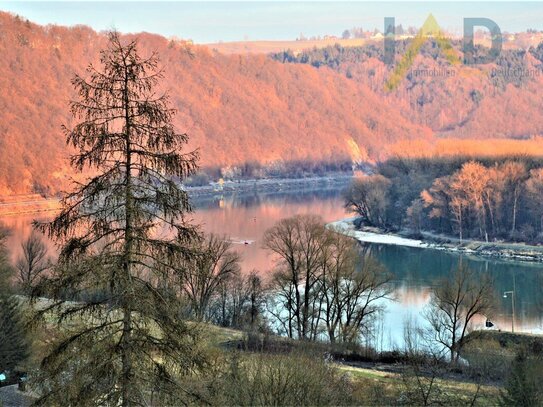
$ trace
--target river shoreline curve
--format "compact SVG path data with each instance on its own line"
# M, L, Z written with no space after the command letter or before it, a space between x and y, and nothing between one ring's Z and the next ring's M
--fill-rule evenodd
M371 228L365 227L361 229L357 229L355 225L356 217L351 217L328 223L326 227L348 236L352 237L361 242L366 243L392 245L414 248L439 250L456 253L518 261L528 262L543 263L543 246L536 246L519 243L487 242L471 240L467 240L461 241L455 238L424 232L422 233L423 239L417 239L409 237L400 233L393 233L380 230L376 228Z

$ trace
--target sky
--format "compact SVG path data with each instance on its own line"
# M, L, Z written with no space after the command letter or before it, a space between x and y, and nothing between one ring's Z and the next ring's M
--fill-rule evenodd
M543 30L543 1L520 2L498 1L464 2L446 2L442 1L420 2L405 1L395 2L376 1L334 2L245 1L241 2L183 1L158 2L142 1L32 1L0 1L0 10L12 12L40 24L54 24L70 26L78 24L88 25L98 31L114 28L122 32L131 33L146 31L166 36L193 40L198 43L209 43L223 41L262 40L294 40L302 33L306 36L340 35L346 29L357 27L372 30L376 27L383 31L384 17L395 17L397 25L421 27L429 12L433 14L441 27L450 32L458 34L462 32L463 17L483 17L493 19L503 31L517 32L532 28Z

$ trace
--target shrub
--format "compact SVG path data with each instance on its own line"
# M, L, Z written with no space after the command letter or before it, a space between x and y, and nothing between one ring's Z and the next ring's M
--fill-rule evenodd
M520 350L511 365L509 377L505 386L505 390L502 394L501 399L501 404L505 406L516 406L520 407L537 406L543 402L543 394L541 388L541 374L543 366L541 360L529 356L527 350Z
M242 357L239 353L234 353L230 359L220 381L221 390L214 392L217 398L216 402L220 405L253 406L270 406L274 405L301 406L345 405L354 403L352 396L352 389L347 378L323 358L315 358L305 355L283 354L279 355L259 354L253 354Z

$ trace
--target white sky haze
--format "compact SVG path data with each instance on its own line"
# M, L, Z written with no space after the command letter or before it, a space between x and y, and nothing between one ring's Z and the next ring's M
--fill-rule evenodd
M124 1L61 1L57 2L43 1L0 1L0 9L18 14L36 23L67 25L85 24L99 31L115 28L122 32L139 32L144 31L193 40L199 43L224 41L257 40L293 40L302 33L306 36L340 35L345 28L360 27L366 29L383 28L383 17L396 17L396 24L420 27L430 12L435 16L440 26L453 33L461 33L464 17L485 17L494 20L503 31L516 32L530 28L543 29L543 2L505 2L501 1L465 2L383 2L370 1L348 2L289 2L285 1L219 2L202 1L198 2L179 1L174 2Z

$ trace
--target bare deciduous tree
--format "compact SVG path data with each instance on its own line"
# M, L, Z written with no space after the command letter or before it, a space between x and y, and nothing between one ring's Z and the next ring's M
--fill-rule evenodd
M196 248L199 254L193 263L189 263L182 274L182 287L190 302L195 317L199 320L203 320L207 311L211 300L222 283L240 272L240 257L238 253L232 250L232 245L225 236L221 237L216 235L211 234Z
M44 272L52 266L52 262L48 255L48 250L40 236L36 232L32 232L30 236L21 244L22 254L16 261L16 267L18 271L18 277L19 283L24 292L29 294L38 281L42 278Z
M526 182L526 186L527 194L530 199L529 201L530 203L529 208L532 212L534 214L534 218L539 219L539 227L543 232L543 205L540 204L543 200L543 168L539 168L530 171L530 179Z
M451 184L452 189L457 197L464 196L464 208L474 213L478 224L479 231L479 235L488 241L488 234L486 221L487 217L487 207L485 204L485 196L489 188L490 177L487 168L481 164L474 161L471 161L464 164L460 170L453 176L453 180Z
M274 280L278 295L282 297L284 306L288 314L285 325L288 336L292 338L296 334L299 339L310 339L315 337L316 333L317 308L316 304L318 284L320 277L321 256L322 242L325 232L322 219L314 215L297 215L291 218L281 220L274 226L265 232L264 239L264 247L278 256L280 263L280 268L275 274Z
M213 322L223 326L238 328L248 328L252 329L259 326L261 319L261 310L264 299L264 288L260 277L255 270L246 275L239 273L235 273L221 283L217 290L210 312L210 318Z
M378 174L355 179L344 193L345 205L347 209L355 212L362 217L365 222L373 226L386 226L387 222L387 210L390 203L389 192L392 182L383 176Z
M528 174L524 163L513 161L508 161L501 165L500 168L504 180L506 189L505 188L506 194L509 198L511 208L510 208L512 217L511 220L511 232L513 235L516 231L517 225L517 217L519 209L519 201L525 183L528 178Z
M304 215L281 220L265 234L265 247L277 254L281 260L275 272L272 287L270 313L277 319L288 336L315 341L324 332L332 342L338 341L349 342L359 339L361 330L372 315L376 314L380 309L377 301L390 293L388 284L390 277L383 268L370 259L363 259L354 240L326 228L319 217Z
M414 326L412 320L406 320L404 327L404 336L406 363L401 374L403 389L401 397L404 405L430 406L441 405L459 405L474 406L482 395L482 379L477 380L475 390L471 395L457 392L452 392L443 385L443 381L450 373L450 368L444 361L439 352L421 327Z
M327 238L323 243L322 251L323 255L322 259L323 263L320 289L322 313L329 339L332 343L338 340L345 342L355 342L359 337L363 326L369 318L380 310L379 301L391 293L390 276L384 269L371 258L362 258L353 239L331 231L327 231Z
M443 346L450 353L450 361L454 363L458 361L460 351L465 342L465 338L476 315L487 316L493 311L495 294L491 277L487 274L478 275L472 270L464 266L460 265L451 275L439 282L433 290L431 302L426 312L426 317L430 324L430 334L435 342Z

